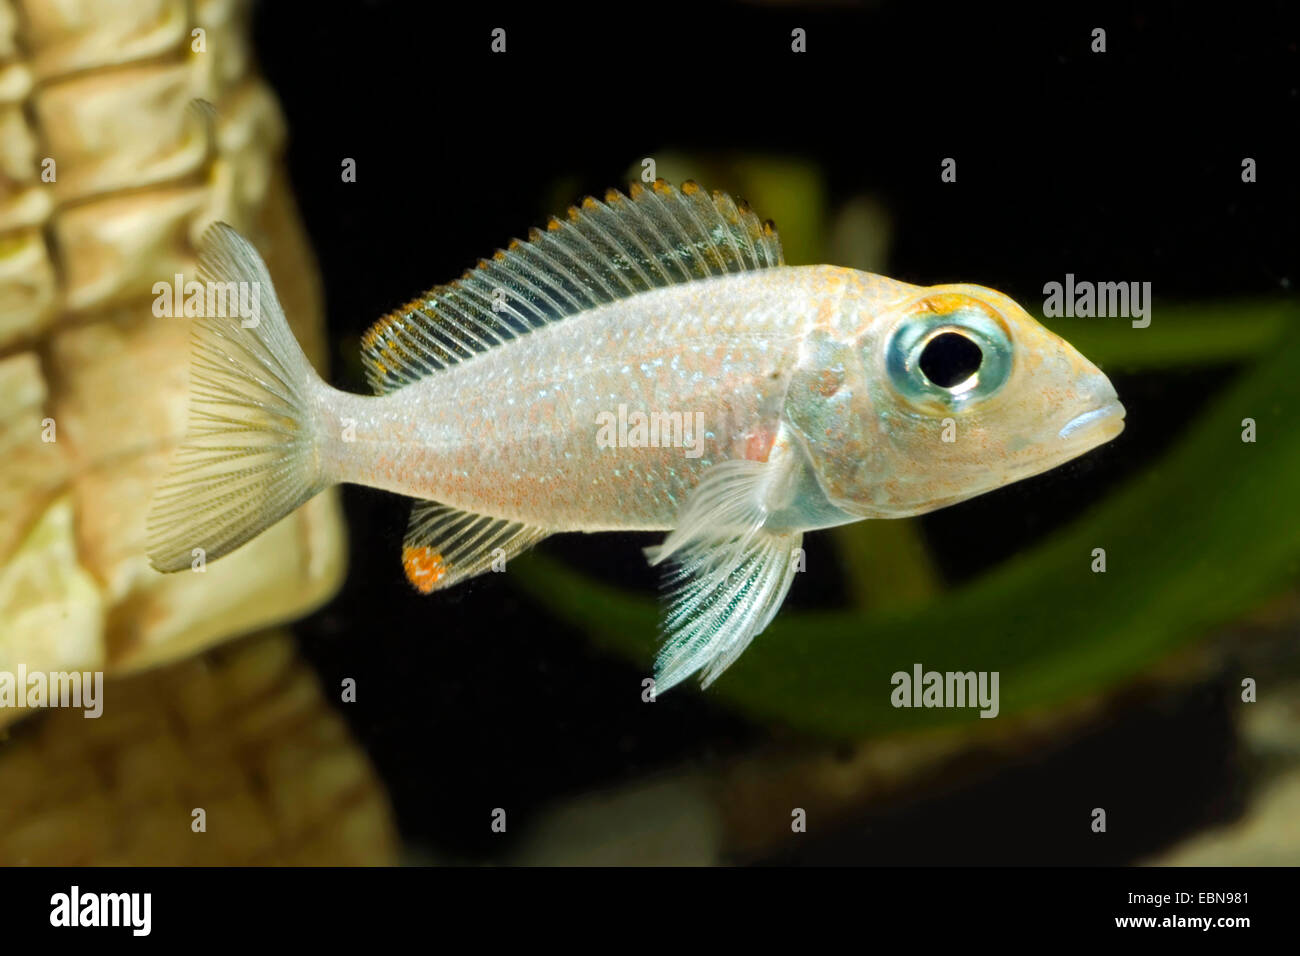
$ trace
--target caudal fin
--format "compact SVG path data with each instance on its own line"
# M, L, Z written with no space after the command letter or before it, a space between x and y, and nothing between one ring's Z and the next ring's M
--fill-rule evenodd
M206 313L193 321L190 416L187 435L154 499L148 522L149 557L156 570L170 572L190 568L198 554L208 561L231 552L284 517L327 486L319 467L312 393L318 379L287 324L265 265L253 247L228 225L216 223L205 232L200 244L199 275L206 291Z

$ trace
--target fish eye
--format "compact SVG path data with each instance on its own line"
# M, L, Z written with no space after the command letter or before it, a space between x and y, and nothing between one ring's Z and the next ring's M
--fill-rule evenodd
M932 383L942 388L952 389L967 381L978 371L983 360L983 353L978 344L962 333L953 331L944 331L928 340L922 348L919 359L920 372Z
M1011 366L1012 346L1005 328L995 319L973 307L942 314L927 313L909 316L896 327L886 345L886 368L891 386L905 398L917 404L936 403L951 408L989 397L997 391L1007 379Z

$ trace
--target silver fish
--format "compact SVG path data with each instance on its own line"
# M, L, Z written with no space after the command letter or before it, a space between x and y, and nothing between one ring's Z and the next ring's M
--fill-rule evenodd
M673 569L655 688L661 692L699 671L705 687L727 668L776 614L801 563L803 533L858 520L919 515L1054 467L1118 435L1125 410L1106 376L1002 293L972 285L918 286L835 266L786 267L775 228L724 194L661 182L588 199L468 272L384 317L363 338L363 357L375 397L333 390L316 375L289 330L263 263L249 243L221 224L205 233L199 269L207 283L252 283L257 310L251 321L208 316L196 320L191 429L150 517L151 562L162 572L189 568L195 547L212 559L234 550L334 482L354 482L416 497L402 553L407 578L425 594L481 573L556 531L665 530L668 536L648 557Z

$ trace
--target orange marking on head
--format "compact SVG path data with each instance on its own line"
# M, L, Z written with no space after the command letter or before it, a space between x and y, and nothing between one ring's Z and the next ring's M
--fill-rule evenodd
M442 556L428 546L404 547L402 557L405 574L413 586L422 593L429 594L446 574L447 569Z
M917 312L928 312L940 315L947 315L964 308L977 308L983 311L989 311L983 303L973 297L963 293L945 292L938 292L927 296L916 304L912 311Z
M694 180L687 180L681 184L681 192L688 196L692 196L700 191L700 187Z
M925 297L916 303L908 310L909 314L931 313L937 316L946 316L962 310L978 311L1004 328L1008 328L1006 320L998 311L988 303L977 297L961 292L937 291Z

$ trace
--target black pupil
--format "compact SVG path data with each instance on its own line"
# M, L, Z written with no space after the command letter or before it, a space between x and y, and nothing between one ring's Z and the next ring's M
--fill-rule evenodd
M983 357L980 348L970 339L963 335L952 332L944 332L930 340L922 350L919 363L921 371L930 382L942 388L951 388L964 382L979 370Z

